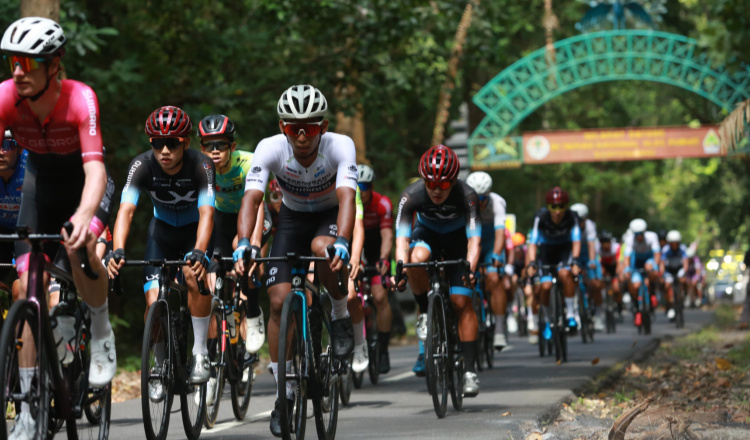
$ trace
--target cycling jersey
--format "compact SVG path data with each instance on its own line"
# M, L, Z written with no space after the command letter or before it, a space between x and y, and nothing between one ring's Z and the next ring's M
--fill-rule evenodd
M545 207L538 210L535 217L532 231L529 238L529 243L541 246L548 245L560 245L571 244L576 241L581 241L581 234L577 216L570 210L566 211L560 223L553 223L549 210Z
M215 199L215 207L217 211L229 213L238 213L240 209L241 203L244 193L245 180L253 158L253 153L245 151L236 150L231 153L230 160L230 167L228 171L224 173L217 173L215 177L216 194Z
M490 225L492 230L503 228L505 228L506 214L506 207L507 205L505 199L496 193L491 192L488 197L486 206L480 210L480 217L483 228Z
M372 194L370 202L364 206L364 224L365 230L380 229L388 229L392 227L393 223L392 213L393 209L391 201L388 197L373 191L370 193Z
M630 267L636 269L643 268L645 264L652 262L653 257L660 252L660 247L657 233L647 230L644 234L644 239L641 241L636 240L634 234L630 233L626 234L624 239L625 257L629 262Z
M581 261L588 261L589 257L587 243L590 242L597 242L597 231L595 222L587 218L585 222L582 226L581 231L581 244L582 248L581 255Z
M364 208L361 197L361 193L359 188L358 186L356 190L355 203L355 219L360 219L364 220Z
M616 266L620 249L620 245L616 241L612 240L610 246L610 251L605 251L601 245L601 244L597 239L596 244L596 251L602 265L605 266Z
M122 192L121 203L130 203L137 206L141 190L148 190L154 206L154 217L172 226L179 227L199 221L198 207L209 206L214 207L215 200L214 181L215 170L213 161L208 157L194 150L188 149L184 151L182 167L178 173L171 175L165 173L154 156L153 151L148 151L139 155L131 162L125 186Z
M6 183L3 179L0 179L0 227L10 230L15 230L17 223L21 202L21 197L28 153L24 150L18 157L15 169L13 173Z
M270 172L275 175L283 195L282 203L293 211L322 212L339 206L336 189L340 187L346 187L357 190L357 177L356 154L353 141L348 136L327 132L321 136L317 158L309 167L304 167L298 163L294 156L292 147L283 133L263 139L256 148L251 167L246 179L245 191L252 189L265 192Z
M458 179L446 200L440 205L434 204L430 199L424 184L421 180L414 183L405 189L400 198L396 220L397 228L397 237L412 237L412 217L416 214L416 222L438 233L447 233L465 227L467 238L481 236L481 224L478 220L478 198L475 192L463 181Z
M10 128L16 141L30 152L29 159L35 163L37 169L43 175L50 173L57 176L66 175L74 171L83 172L81 164L91 161L103 162L103 154L98 102L96 95L90 87L80 82L72 80L63 80L59 98L53 110L42 123L32 111L27 100L23 100L16 106L20 99L12 79L0 83L0 132Z
M677 250L673 250L671 246L668 244L663 247L661 252L665 267L665 270L674 274L683 269L683 260L687 258L687 247L681 243Z

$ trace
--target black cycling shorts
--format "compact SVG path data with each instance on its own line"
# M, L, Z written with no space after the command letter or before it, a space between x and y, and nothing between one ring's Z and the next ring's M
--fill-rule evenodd
M308 256L312 254L311 245L313 240L318 236L337 237L337 230L338 206L324 211L316 212L302 212L292 210L282 204L278 217L278 223L276 227L274 240L270 253L270 257L281 257L292 251L298 255ZM276 284L291 282L291 266L286 262L270 262L268 268L266 286L272 286Z
M82 166L80 172L71 173L61 176L38 175L30 153L25 173L22 194L22 200L17 225L28 227L32 233L45 234L59 234L64 223L72 217L79 205L85 181L85 177ZM43 244L43 252L61 268L70 273L70 265L67 254L58 242L48 241ZM107 172L107 182L106 189L95 215L104 225L108 223L112 199L115 189L114 181ZM18 257L31 252L31 246L26 242L17 241L15 245L15 255Z
M2 241L0 244L0 263L3 263L0 267L0 281L10 287L14 280L18 278L15 268L12 266L15 254L14 249L14 241ZM15 230L0 227L0 234L6 235L15 234Z
M214 243L213 256L219 254L223 257L228 257L232 256L234 250L233 241L237 234L237 227L238 213L229 213L216 210L214 214L214 224L212 236ZM271 215L266 203L264 201L264 220L261 247L267 242L271 235L272 224ZM212 270L214 266L212 263Z
M173 226L159 219L153 218L149 226L146 248L144 259L148 260L155 259L161 259L174 260L183 259L187 253L193 250L196 242L198 226L198 222L193 223L178 227ZM153 288L158 288L159 284L159 274L160 268L152 266L143 266L144 288L144 293ZM213 255L213 238L205 251L207 255Z
M431 251L431 260L447 260L466 259L467 254L468 240L466 236L466 232L463 227L451 232L442 234L430 229L419 223L417 223L412 232L410 248L419 247L423 247ZM463 280L464 269L456 265L446 267L446 274L450 287L450 293L471 296L473 295L473 291L469 288L465 287Z
M372 279L373 277L381 275L374 267L380 259L380 255L382 243L381 231L380 228L375 228L371 229L366 229L365 232L364 247L363 252L365 267L373 267L365 271L365 275Z

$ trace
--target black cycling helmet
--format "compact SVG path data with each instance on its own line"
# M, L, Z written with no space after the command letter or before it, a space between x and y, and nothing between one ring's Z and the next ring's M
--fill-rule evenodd
M223 135L227 136L231 142L232 141L235 133L235 125L227 116L218 114L216 115L211 115L207 116L200 121L197 135L201 138L208 136Z
M668 232L667 230L663 229L659 229L657 233L658 238L661 242L661 240L666 240L666 239Z
M606 230L601 230L598 235L598 238L601 243L606 242L610 242L614 238L612 233L610 231Z

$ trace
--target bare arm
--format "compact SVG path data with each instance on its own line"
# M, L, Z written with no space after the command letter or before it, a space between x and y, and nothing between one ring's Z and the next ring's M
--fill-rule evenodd
M128 238L132 221L136 208L135 204L125 202L120 204L113 232L113 250L124 249ZM110 279L119 274L119 269L124 265L125 261L116 262L112 258L107 267Z
M246 190L243 197L238 217L237 232L239 240L245 239L249 240L252 236L252 234L255 229L258 217L258 211L263 199L264 194L261 190ZM241 257L235 264L236 273L246 274L245 262Z
M380 230L381 237L381 241L380 258L382 259L389 260L393 245L393 241L394 233L391 228L384 228Z
M72 248L77 249L85 245L88 235L89 225L97 210L106 189L107 181L106 170L103 162L91 161L83 164L85 179L84 187L81 196L81 201L76 211L71 220L74 226L74 229L68 240Z

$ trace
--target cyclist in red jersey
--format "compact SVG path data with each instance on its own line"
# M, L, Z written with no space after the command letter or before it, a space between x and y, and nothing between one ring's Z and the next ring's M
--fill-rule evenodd
M377 269L366 274L370 277L371 289L377 313L378 342L380 346L379 373L384 374L390 371L390 365L388 349L391 328L392 316L387 290L381 282L381 277L386 277L390 271L390 258L394 235L393 231L392 204L389 198L374 191L373 184L375 176L373 169L366 165L358 165L358 183L364 208L364 224L365 236L364 253L366 265Z
M109 199L105 210L101 207L107 184L107 177L104 163L97 97L93 90L81 82L58 79L66 40L62 28L52 20L38 17L27 17L16 21L5 31L0 47L11 68L12 79L0 83L0 130L11 129L18 143L29 152L18 224L28 226L34 233L58 233L66 220L70 219L74 227L70 236L62 231L66 238L64 245L78 290L91 311L91 358L89 381L92 386L103 386L110 382L116 371L115 341L108 316L106 271L94 250L96 240L103 230L107 220ZM22 403L16 426L10 438L16 439L35 438L36 422L31 417L27 403ZM33 347L24 346L19 361L22 388L28 388L36 373ZM16 249L18 273L21 278L20 298L26 298L29 244L18 243ZM97 280L88 279L83 273L75 249L88 248L89 264L99 275ZM59 243L45 243L45 255L54 256Z

